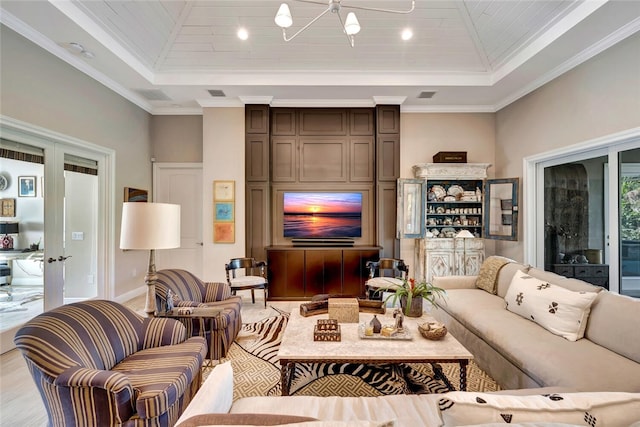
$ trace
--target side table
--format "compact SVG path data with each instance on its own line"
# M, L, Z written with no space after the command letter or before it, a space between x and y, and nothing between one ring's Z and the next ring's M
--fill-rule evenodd
M192 307L189 313L186 309L189 307L175 307L172 311L166 312L157 312L155 317L165 317L180 320L180 322L197 320L200 325L200 335L206 339L205 327L206 325L206 320L216 318L221 312L220 308L204 307ZM210 335L209 344L209 362L203 366L209 367L213 367L213 360L210 358L213 353L213 322L209 322L209 331Z

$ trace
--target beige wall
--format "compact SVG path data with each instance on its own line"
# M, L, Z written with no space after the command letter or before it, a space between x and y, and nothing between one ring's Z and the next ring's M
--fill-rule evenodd
M224 266L231 258L245 257L245 125L244 108L205 108L203 112L203 229L204 236L203 255L203 279L207 281L226 281ZM213 243L213 180L235 180L235 243Z
M115 245L118 246L124 186L151 190L151 144L149 134L149 114L89 77L3 26L0 26L1 59L0 64L0 114L95 144L115 150L115 178L116 200L114 232ZM115 285L113 293L116 297L125 293L142 289L149 254L138 251L123 252L115 249ZM132 276L134 269L138 274Z
M640 33L627 39L501 110L496 115L496 144L495 151L496 175L503 177L520 177L522 185L523 158L640 126ZM522 260L524 255L524 246L522 240L523 217L535 207L521 205L520 230L521 239L517 242L501 242L496 244L496 251L502 255Z
M152 143L153 156L157 162L171 162L198 163L202 162L203 150L203 116L199 115L177 116L171 116L162 115L151 117L150 127L150 136Z
M467 162L495 164L495 114L491 113L401 113L401 147L400 174L401 178L414 178L412 166L421 163L429 163L433 161L433 155L441 151L467 151ZM401 256L410 266L415 265L414 250L415 241L411 239L402 239L401 244ZM487 252L492 253L494 243L487 241ZM488 170L489 177L494 177L495 167L491 166Z

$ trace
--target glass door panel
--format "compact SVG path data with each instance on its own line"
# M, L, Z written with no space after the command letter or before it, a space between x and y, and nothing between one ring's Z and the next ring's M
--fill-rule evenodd
M44 245L44 191L43 187L45 167L45 152L42 147L0 139L0 225L3 229L0 247L0 328L2 335L2 351L11 341L16 329L22 324L43 311L44 299Z
M64 158L64 226L63 253L58 258L58 262L62 263L64 283L64 303L92 298L98 296L97 279L97 258L98 246L97 242L98 220L98 162L94 160L65 153Z
M632 149L619 152L619 215L620 229L619 233L620 263L620 294L636 297L640 297L640 149Z
M607 169L608 156L599 156L591 158L564 163L544 168L544 261L545 269L570 277L574 277L607 288L609 284L609 271L607 261L604 256L606 242L605 235L605 214L608 208L606 201L605 184L605 176Z

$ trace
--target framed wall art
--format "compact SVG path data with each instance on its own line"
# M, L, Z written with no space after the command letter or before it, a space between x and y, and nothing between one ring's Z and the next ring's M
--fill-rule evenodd
M213 185L213 243L235 243L235 181L231 180L214 180Z
M36 176L19 176L18 179L18 197L36 197Z
M139 189L128 187L124 187L124 202L148 202L148 191L146 190Z
M4 217L14 217L16 216L15 211L15 202L16 200L12 198L8 198L6 199L0 199L1 211L1 216Z

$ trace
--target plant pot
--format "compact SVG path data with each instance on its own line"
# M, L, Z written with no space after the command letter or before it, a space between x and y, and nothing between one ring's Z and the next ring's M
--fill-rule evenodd
M400 304L403 312L406 316L411 317L421 317L423 313L423 297L416 297L412 298L410 307L407 307L407 298L408 297L404 296L400 298Z

